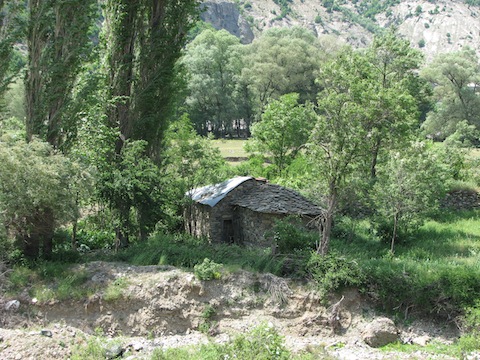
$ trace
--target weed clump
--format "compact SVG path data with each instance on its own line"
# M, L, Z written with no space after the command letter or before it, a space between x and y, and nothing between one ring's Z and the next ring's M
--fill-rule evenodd
M221 274L220 270L222 266L207 258L205 258L202 263L198 264L194 266L194 273L196 277L200 280L212 280L221 278Z

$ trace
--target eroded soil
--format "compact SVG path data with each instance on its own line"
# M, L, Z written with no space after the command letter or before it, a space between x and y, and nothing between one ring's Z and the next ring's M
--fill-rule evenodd
M29 297L26 290L15 298L0 297L0 359L65 359L69 357L74 346L85 345L89 337L102 332L108 337L117 339L132 359L147 358L155 348L175 347L205 343L211 341L224 342L239 333L244 333L263 323L272 324L285 338L286 345L294 352L316 347L322 347L330 357L341 359L450 359L446 356L434 355L421 351L410 354L386 352L371 348L363 342L361 334L367 324L377 316L368 301L353 290L348 290L331 299L328 305L323 305L316 293L305 284L300 284L268 274L254 274L244 271L224 274L220 280L198 281L193 274L169 266L133 266L117 263L93 262L77 266L75 270L85 272L89 279L86 286L97 290L94 294L82 300L43 303ZM459 336L455 328L446 324L418 321L407 325L398 324L402 340L421 344L431 342L451 343ZM123 284L120 295L107 301L106 289L115 282ZM21 303L18 309L5 310L5 305L12 300L17 300ZM337 322L332 320L333 304L338 304Z

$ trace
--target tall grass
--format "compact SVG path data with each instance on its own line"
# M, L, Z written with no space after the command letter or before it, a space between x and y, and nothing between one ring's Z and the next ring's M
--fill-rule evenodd
M204 239L197 239L187 236L177 236L157 234L145 242L135 244L116 255L113 259L127 262L138 265L171 265L178 267L193 269L195 265L199 264L206 258L232 269L241 268L248 270L263 272L269 272L274 274L281 275L286 257L271 255L271 249L247 248L235 245L219 244L208 244Z
M445 211L436 218L425 223L417 232L415 237L398 245L394 254L389 253L388 245L377 239L365 222L358 225L356 235L348 241L337 239L332 240L332 248L349 259L357 261L365 277L362 289L376 300L386 311L395 311L406 316L412 313L429 314L452 320L466 308L473 305L480 295L480 211L449 212Z

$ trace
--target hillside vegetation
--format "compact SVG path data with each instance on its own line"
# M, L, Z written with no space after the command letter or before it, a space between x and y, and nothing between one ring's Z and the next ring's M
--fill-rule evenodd
M254 0L221 1L211 0L204 3L213 5L207 10L208 18L217 29L225 28L232 33L241 34L245 41L253 41L241 20L236 24L232 19L232 10L226 3L235 3L240 15L256 37L271 27L301 26L311 31L320 38L330 38L359 47L368 46L374 35L391 26L397 27L399 33L406 37L414 47L419 48L426 56L427 61L431 61L437 54L461 50L467 46L480 53L480 8L478 2L458 0L440 1L414 0L408 1L393 0L377 1L336 1L296 0L292 1Z
M202 14L200 1L92 0L0 1L0 358L53 358L90 359L128 357L167 359L413 358L476 358L480 349L480 158L480 80L478 2L363 1L214 1ZM295 190L317 205L319 215L312 220L290 215L256 232L251 244L222 242L215 234L195 238L184 224L185 211L192 206L191 189L237 177L248 176ZM371 342L370 329L379 323L389 327L388 341ZM212 27L218 23L241 25L234 34ZM386 354L373 347L393 343ZM251 29L251 42L240 32ZM208 14L210 23L197 20Z

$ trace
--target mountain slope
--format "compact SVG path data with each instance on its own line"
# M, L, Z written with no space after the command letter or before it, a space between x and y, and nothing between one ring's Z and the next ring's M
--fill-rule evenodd
M205 10L201 17L218 29L224 29L241 38L243 43L249 43L267 29L272 27L293 26L301 26L309 29L318 36L330 35L355 47L362 47L368 45L374 34L390 26L397 27L399 33L409 39L412 45L421 49L425 54L428 62L439 53L456 51L466 46L474 48L480 56L480 6L467 5L463 0L433 1L418 0L406 1L393 0L375 1L360 0L355 2L350 1L314 0L209 0L204 3Z

